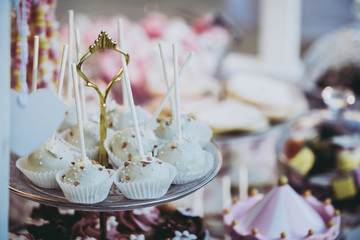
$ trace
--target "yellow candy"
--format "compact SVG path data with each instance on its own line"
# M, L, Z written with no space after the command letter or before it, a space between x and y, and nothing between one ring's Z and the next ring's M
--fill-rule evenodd
M340 170L353 170L357 168L360 164L360 152L356 150L352 151L348 150L343 150L345 151L342 151L338 154L336 164L336 168Z
M311 150L307 147L303 147L291 160L290 158L289 164L293 169L301 175L305 175L306 174L310 171L314 164L315 158L315 156Z
M348 198L354 197L357 193L357 192L354 180L352 176L347 176L339 179L335 179L332 183L332 185L334 193L336 199L341 200Z

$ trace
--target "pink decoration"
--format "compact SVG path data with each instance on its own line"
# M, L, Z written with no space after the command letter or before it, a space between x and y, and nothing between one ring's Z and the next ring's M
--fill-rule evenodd
M154 39L158 39L162 37L163 35L163 33L166 28L168 24L168 20L166 16L162 14L158 13L152 13L154 14L149 14L145 19L141 21L141 25L144 30L148 36L150 38Z
M259 239L270 240L281 239L281 234L286 233L286 239L314 239L325 239L332 240L336 238L339 233L340 223L340 216L335 213L332 205L323 203L311 196L302 197L295 192L288 184L276 187L262 198L259 197L255 200L253 196L232 206L229 212L224 215L225 231L234 239L242 239L246 240ZM310 228L313 234L309 234ZM328 224L330 220L332 225Z

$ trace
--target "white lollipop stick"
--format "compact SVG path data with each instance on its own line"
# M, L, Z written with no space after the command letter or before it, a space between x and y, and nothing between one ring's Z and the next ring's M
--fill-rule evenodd
M248 170L246 166L240 166L239 169L239 200L245 200L248 196Z
M62 95L63 82L64 80L65 70L67 59L68 48L68 44L65 44L63 48L62 56L61 61L60 70L59 79L57 95L58 95L61 100L62 96L61 98Z
M140 156L142 157L146 156L144 154L142 143L139 126L138 124L138 120L136 115L135 106L131 89L131 87L129 79L128 71L126 63L125 57L122 57L121 59L123 70L123 76L126 83L126 90L128 94L128 101L130 105L133 121L135 129L135 134L137 141L138 148Z
M81 150L82 160L85 161L86 159L86 155L84 137L83 128L81 112L80 100L80 96L78 86L78 77L76 69L76 64L74 63L71 65L72 67L73 83L75 95L75 102L76 106L77 118L79 133L80 138Z
M225 209L230 208L231 204L231 180L229 176L223 176L222 179L222 195L223 209Z
M201 188L194 193L193 204L193 208L192 206L193 211L199 215L199 216L203 217L204 215L204 188Z
M79 81L80 94L81 100L81 105L83 121L85 122L87 121L87 117L85 101L85 91L83 82ZM80 60L81 56L80 39L80 33L79 28L76 28L75 31L76 48L77 56L77 60Z
M186 70L186 68L190 62L192 58L195 54L195 52L191 51L188 55L179 72L179 76L181 76L184 70L185 68Z
M179 85L179 81L178 62L178 57L177 48L175 44L172 45L173 51L173 55L174 73L175 91L175 96L176 114L176 124L177 134L177 138L180 139L182 138L181 122L180 109L180 102Z
M172 91L175 85L175 82L173 81L166 94L159 105L152 117L152 119L147 123L146 127L147 129L151 129L152 125L156 120L161 112L165 104L168 100L171 95L172 97ZM186 60L182 66L179 73L179 78L180 78L185 68L191 60L193 55L195 54L194 52L190 52Z
M120 17L118 20L118 26L119 42L119 46L121 49L125 49L124 31L123 25L123 21ZM121 81L122 86L123 104L124 108L125 107L129 106L128 95L126 88L126 84L124 80ZM125 56L121 54L121 58L124 58L125 61Z
M166 61L164 54L163 47L163 43L161 42L158 43L160 54L161 60L162 62L163 72L168 92L170 88L170 81L169 79L167 66ZM174 103L174 99L172 94L170 94L170 103L172 114L173 119L175 116L176 111Z
M72 98L72 80L71 82L72 75L71 68L73 61L73 43L74 23L74 12L73 10L69 10L68 15L69 13L69 19L68 38L68 63L67 90L67 100L68 104L69 104Z
M40 36L36 35L34 37L34 50L33 63L32 86L32 92L35 92L37 88L37 80L38 66L38 62L39 44L39 37Z

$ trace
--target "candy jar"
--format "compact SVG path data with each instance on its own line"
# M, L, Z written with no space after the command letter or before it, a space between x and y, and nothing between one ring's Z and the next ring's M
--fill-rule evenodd
M351 110L347 107L355 102L355 97L351 90L327 87L321 93L324 102L327 106L327 109L315 110L294 120L281 134L278 140L276 148L279 167L279 171L288 176L290 185L297 191L302 193L307 190L311 190L312 194L323 201L328 201L332 200L335 207L341 209L343 213L344 225L351 226L360 219L359 215L354 214L360 211L360 112Z

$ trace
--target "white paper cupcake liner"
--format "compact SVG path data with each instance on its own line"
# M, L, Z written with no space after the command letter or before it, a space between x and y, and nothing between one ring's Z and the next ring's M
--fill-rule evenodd
M56 181L55 176L59 169L57 170L52 170L44 172L39 172L31 171L26 169L28 156L24 156L26 157L19 158L16 162L16 166L31 182L37 186L44 188L59 188L59 187Z
M154 180L150 179L145 181L140 181L128 182L124 183L119 181L120 177L119 176L121 169L117 170L117 176L114 182L115 184L124 195L126 198L131 199L139 200L152 199L160 198L166 194L172 182L175 177L177 172L175 168L169 164L163 162L169 167L170 173L170 177L162 180Z
M111 142L114 136L117 132L116 130L115 132L111 132L107 134L107 137L104 142L104 146L109 157L111 163L118 168L122 166L124 162L125 161L123 161L115 156L112 152L111 149Z
M77 152L80 153L81 153L81 149L78 147L73 145L66 141L66 137L68 134L70 130L71 129L68 129L60 133L59 134L59 139L68 147L72 150ZM89 159L97 161L98 160L99 146L92 148L86 148L86 155Z
M75 186L71 184L63 183L62 176L69 170L67 169L56 172L56 180L60 187L65 197L68 201L76 203L89 204L97 203L105 200L109 193L111 187L114 181L116 175L114 170L110 170L111 172L109 177L106 181L91 185L87 186Z
M185 184L200 178L204 177L210 170L213 167L214 161L213 155L211 153L204 150L205 160L205 165L201 172L193 173L186 173L179 171L177 171L177 174L174 180L173 179L173 184Z

